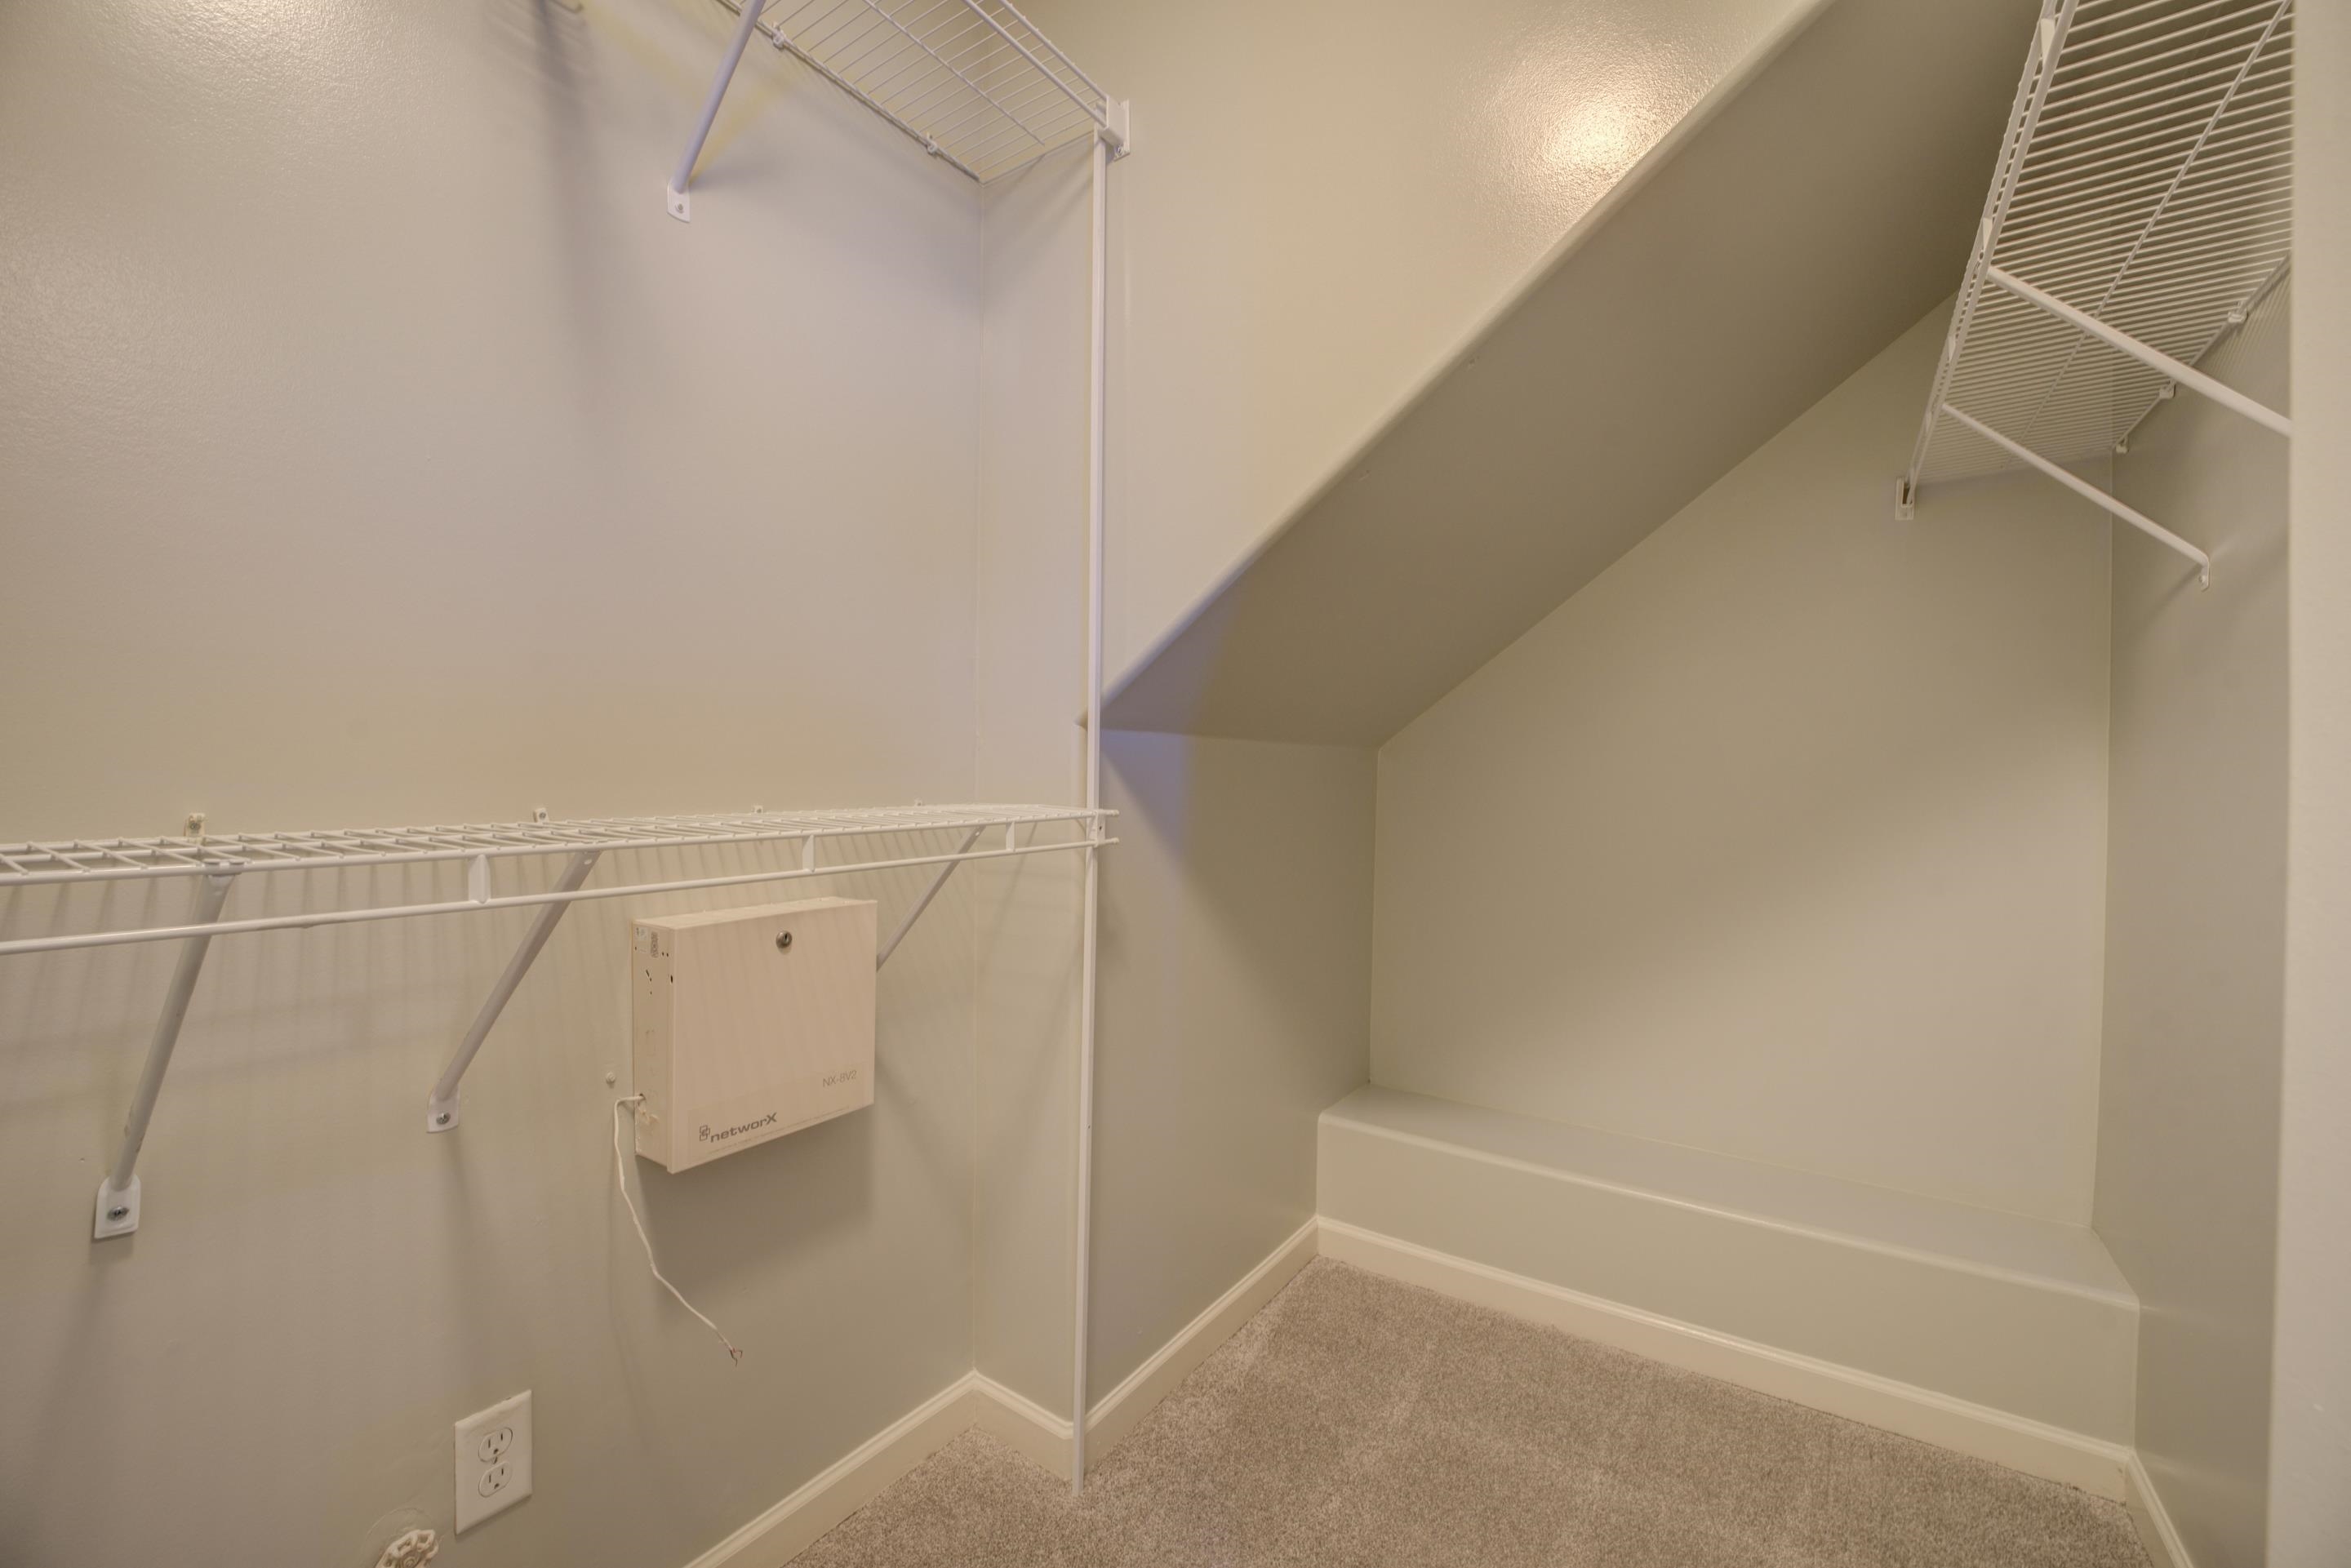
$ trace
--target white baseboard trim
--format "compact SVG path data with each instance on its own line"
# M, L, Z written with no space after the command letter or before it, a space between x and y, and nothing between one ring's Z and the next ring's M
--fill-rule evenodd
M1745 1340L1507 1271L1326 1218L1320 1221L1319 1252L1323 1256L1809 1406L2070 1485L2116 1501L2126 1499L2126 1472L2136 1457L2127 1448L1882 1376Z
M2150 1558L2161 1568L2194 1568L2138 1457L2129 1448L1873 1375L1740 1339L1471 1261L1327 1218L1309 1221L1093 1406L1089 1417L1090 1460L1098 1460L1317 1254L1665 1362L2125 1502ZM687 1568L778 1568L963 1431L977 1426L1058 1477L1069 1469L1071 1423L977 1371L966 1374L697 1558Z
M1056 1416L1017 1392L993 1379L975 1372L970 1380L981 1401L977 1407L975 1425L1011 1447L1056 1477L1064 1478L1069 1474L1071 1425L1068 1417Z
M2194 1568L2192 1560L2137 1450L2131 1452L2126 1473L2126 1494L2124 1500L2145 1552L2156 1568Z
M778 1568L976 1422L984 1400L974 1385L976 1375L967 1374L901 1417L787 1497L695 1559L688 1568Z
M1232 1335L1317 1254L1322 1221L1311 1218L1111 1391L1094 1403L1088 1416L1088 1466L1091 1470L1162 1400ZM996 1381L976 1374L976 1386L987 1401L977 1424L1059 1477L1069 1474L1071 1423Z
M962 1432L975 1427L998 1438L1057 1477L1066 1477L1070 1466L1071 1423L976 1370L963 1375L692 1562L687 1568L778 1568ZM1092 1408L1088 1420L1090 1466L1098 1461L1196 1367L1223 1343L1316 1254L1322 1222L1311 1219Z
M1321 1220L1312 1218L1111 1391L1093 1404L1088 1416L1088 1459L1090 1468L1114 1448L1149 1412L1216 1350L1221 1347L1318 1253Z

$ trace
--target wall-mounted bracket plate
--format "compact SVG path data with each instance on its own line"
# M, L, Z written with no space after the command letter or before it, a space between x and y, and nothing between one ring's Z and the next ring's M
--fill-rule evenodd
M126 1188L117 1191L110 1177L102 1179L98 1187L95 1207L93 1239L101 1239L135 1231L139 1228L141 1214L141 1178L134 1174Z
M673 186L665 186L665 206L670 215L681 221L691 222L690 193L679 190Z

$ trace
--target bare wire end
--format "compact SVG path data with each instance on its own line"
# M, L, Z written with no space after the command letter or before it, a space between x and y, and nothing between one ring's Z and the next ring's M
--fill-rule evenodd
M655 1280L688 1312L712 1332L727 1353L732 1363L739 1365L743 1354L705 1313L695 1307L660 1270L647 1233L628 1186L622 1134L623 1123L621 1112L642 1103L645 1096L638 1094L618 1099L614 1103L613 1145L616 1183L647 1257L649 1269Z

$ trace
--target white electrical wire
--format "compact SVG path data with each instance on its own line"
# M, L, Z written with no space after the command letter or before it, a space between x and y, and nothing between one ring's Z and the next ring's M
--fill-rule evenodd
M616 1183L643 1247L652 1276L689 1312L713 1332L734 1362L739 1364L743 1354L709 1317L695 1307L660 1270L649 1238L628 1187L622 1134L622 1109L642 1103L643 1094L617 1099L614 1109L613 1143Z

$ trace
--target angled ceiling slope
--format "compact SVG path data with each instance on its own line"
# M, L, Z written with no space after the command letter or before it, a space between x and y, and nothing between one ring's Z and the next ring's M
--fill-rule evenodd
M1850 374L1949 292L1965 258L2037 5L2031 0L1826 0L1717 91L1570 231L1526 290L1116 686L1104 716L1112 727L1331 744L1383 743Z

